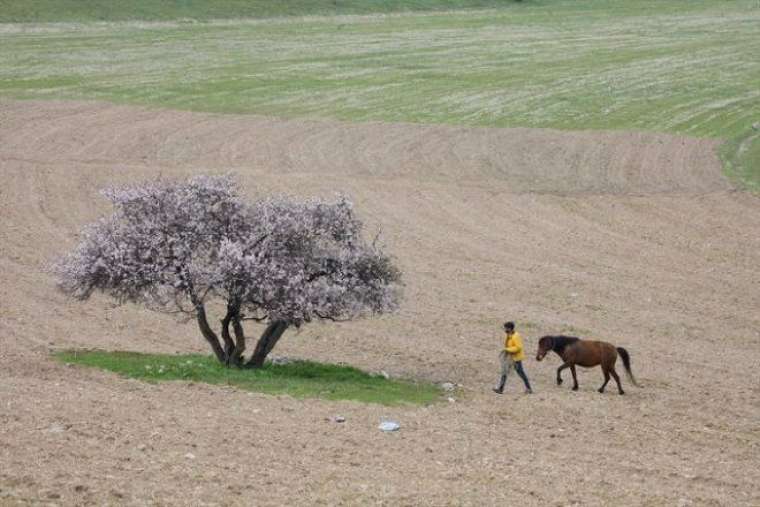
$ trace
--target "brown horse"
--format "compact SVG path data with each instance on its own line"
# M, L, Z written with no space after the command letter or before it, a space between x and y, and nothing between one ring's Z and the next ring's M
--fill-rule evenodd
M557 384L561 385L563 381L561 375L562 369L571 368L574 384L572 390L578 390L578 385L575 366L590 367L601 365L604 378L604 382L598 391L602 394L611 376L616 380L620 395L624 394L619 377L615 369L615 364L619 353L629 378L633 384L638 387L630 368L630 357L627 351L621 347L616 347L608 342L584 340L574 337L558 335L560 336L544 336L539 341L536 359L540 362L548 352L552 350L562 358L563 364L557 369Z

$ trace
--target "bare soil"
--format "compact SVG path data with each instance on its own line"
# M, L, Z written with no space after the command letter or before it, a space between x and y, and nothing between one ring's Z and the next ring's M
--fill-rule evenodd
M140 505L760 505L760 198L732 188L721 173L716 141L647 133L488 129L373 123L357 124L174 112L95 103L2 101L0 111L0 504ZM405 273L406 299L398 315L346 324L317 324L286 334L274 354L350 364L396 376L463 384L452 399L427 407L387 407L246 393L230 388L185 383L145 384L104 372L63 365L49 357L52 350L77 347L163 352L206 351L196 327L133 306L115 307L103 297L77 304L58 294L44 264L74 245L80 228L108 211L100 187L162 176L172 178L204 172L233 172L244 194L252 196L278 192L329 195L339 190L353 197L371 235L379 230ZM561 332L610 341L629 350L641 390L623 379L628 394L597 393L602 378L599 369L579 371L580 391L554 385L557 356L539 363L533 358L538 336ZM525 366L537 393L525 396L517 377L511 378L502 397L489 390L497 379L501 321L515 319L530 351ZM384 416L400 422L401 430L387 435L376 428ZM328 420L342 414L344 424Z

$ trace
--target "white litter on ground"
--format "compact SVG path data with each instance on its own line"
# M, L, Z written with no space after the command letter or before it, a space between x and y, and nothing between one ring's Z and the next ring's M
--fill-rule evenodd
M399 430L400 426L397 422L391 421L384 421L377 427L381 430L386 432L390 432Z

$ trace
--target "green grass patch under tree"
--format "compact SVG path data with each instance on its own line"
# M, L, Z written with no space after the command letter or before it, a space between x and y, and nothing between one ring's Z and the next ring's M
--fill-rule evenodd
M234 386L244 390L272 394L285 394L298 398L320 398L332 400L349 400L386 405L413 404L431 404L441 397L441 391L436 385L395 379L388 379L380 375L374 375L349 366L319 363L307 361L295 361L284 364L265 363L264 367L253 369L229 368L221 365L213 356L196 354L178 355L146 354L131 352L113 352L93 350L81 351L72 350L55 353L55 357L62 362L98 368L114 372L124 376L149 382L170 381L182 381Z

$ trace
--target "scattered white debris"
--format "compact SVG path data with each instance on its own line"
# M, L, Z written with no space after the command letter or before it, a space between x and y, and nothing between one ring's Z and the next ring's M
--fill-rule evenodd
M441 384L441 387L444 391L451 392L455 390L457 386L453 383L449 382L445 382Z
M276 365L286 365L292 362L293 361L289 358L284 356L275 356L271 358L271 364Z
M342 423L346 421L346 418L342 416L338 415L339 416L334 416L332 419L333 422L338 423Z
M191 453L188 453L183 456L187 459L195 459L195 455Z
M390 377L390 375L386 372L381 370L378 374L386 379L389 379Z
M48 432L53 433L61 433L65 431L66 427L62 424L58 422L54 422L48 429Z
M385 432L390 432L399 430L400 426L397 422L393 421L384 421L377 427L381 430Z
M455 398L451 397L448 397L448 402L450 403L454 403L456 401Z

